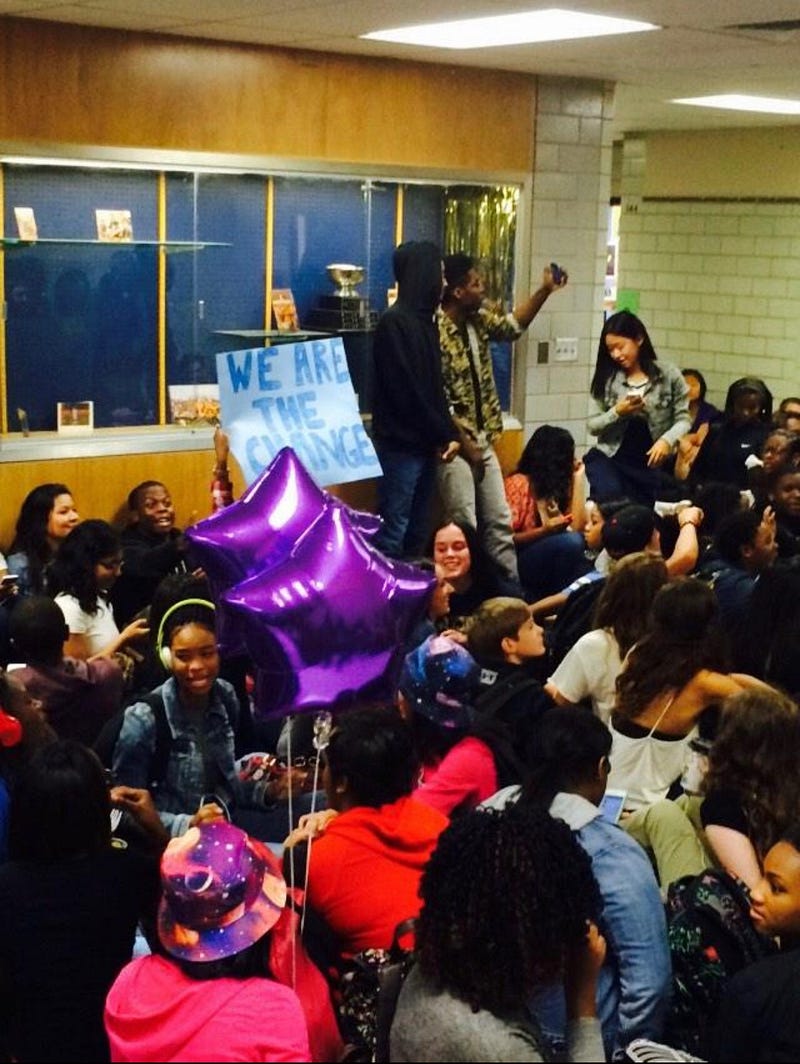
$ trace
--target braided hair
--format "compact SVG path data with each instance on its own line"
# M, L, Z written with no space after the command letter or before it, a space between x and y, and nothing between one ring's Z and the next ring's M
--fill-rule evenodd
M567 825L526 804L502 810L477 810L453 821L442 835L424 873L420 889L423 905L418 924L419 969L436 986L467 1002L475 1012L483 1008L498 1015L522 1008L534 989L561 977L566 951L580 945L587 933L587 921L596 920L601 904L588 855L580 848Z

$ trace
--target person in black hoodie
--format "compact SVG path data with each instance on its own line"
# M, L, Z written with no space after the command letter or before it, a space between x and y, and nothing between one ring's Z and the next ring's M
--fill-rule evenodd
M373 437L384 475L379 484L379 511L384 523L375 543L385 554L394 557L412 557L422 555L429 535L429 512L435 487L437 463L452 461L459 449L459 435L448 410L443 385L438 330L433 316L441 298L443 279L441 252L432 242L403 242L393 253L393 267L398 286L398 300L380 317L373 342L374 378L372 401Z
M695 487L712 480L733 483L741 490L748 488L748 470L747 461L751 456L758 457L771 430L772 406L772 394L761 379L746 377L733 382L727 392L723 421L711 426L691 469L690 481Z

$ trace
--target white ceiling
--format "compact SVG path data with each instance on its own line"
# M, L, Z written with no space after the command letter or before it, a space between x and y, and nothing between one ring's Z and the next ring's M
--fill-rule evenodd
M230 41L382 57L412 58L423 61L543 74L602 79L617 82L615 136L637 130L795 124L799 119L711 110L670 104L670 98L718 93L739 92L776 96L800 97L800 30L769 32L732 30L733 24L800 19L799 0L528 0L462 0L433 4L428 0L249 0L76 0L66 3L43 0L0 0L0 14L68 23L157 32ZM663 31L581 41L526 45L461 52L359 40L358 34L392 26L553 6L639 19L663 25ZM502 115L475 116L482 125L502 120Z

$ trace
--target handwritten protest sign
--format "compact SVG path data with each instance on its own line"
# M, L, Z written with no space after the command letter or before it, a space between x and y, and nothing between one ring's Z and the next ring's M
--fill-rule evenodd
M320 487L379 476L381 471L374 448L362 425L341 338L336 337L265 348L226 352L216 355L222 422L230 436L231 447L249 485L283 447L292 447Z

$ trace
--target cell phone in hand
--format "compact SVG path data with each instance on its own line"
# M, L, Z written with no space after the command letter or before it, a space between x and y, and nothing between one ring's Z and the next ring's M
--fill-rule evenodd
M614 824L618 823L624 806L624 802L628 791L619 789L607 788L599 807L602 819Z
M553 281L556 285L560 285L563 281L564 277L564 271L556 262L550 262L550 270Z

